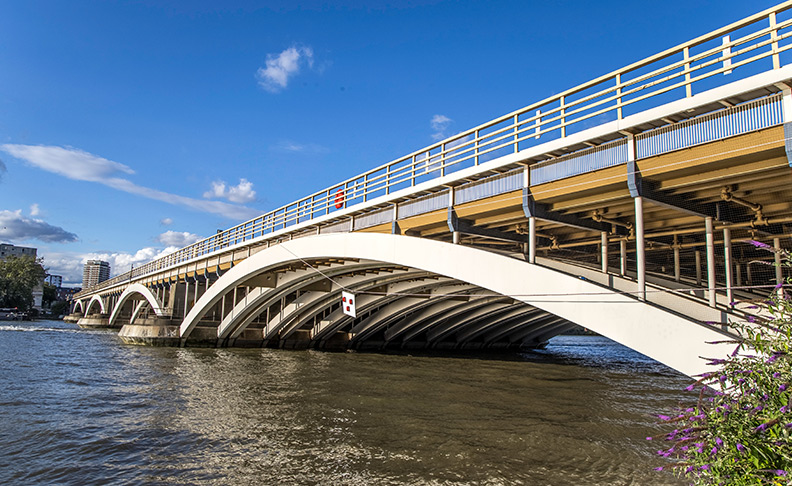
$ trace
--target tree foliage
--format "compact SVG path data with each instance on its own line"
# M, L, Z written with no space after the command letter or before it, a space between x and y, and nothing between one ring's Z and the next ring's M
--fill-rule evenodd
M33 304L33 290L42 283L45 276L45 270L40 261L28 256L17 257L12 256L0 261L0 307L15 307L25 311L29 310Z
M695 485L792 485L792 357L789 352L792 339L792 302L780 284L770 299L756 304L766 308L765 318L749 318L749 322L731 323L740 338L734 341L736 348L729 357L709 361L716 369L703 375L700 380L687 388L700 394L695 406L680 409L669 415L659 415L660 419L675 428L663 438L672 445L657 452L673 463L656 469L671 468L677 476L689 478ZM790 254L755 241L757 246L781 253L785 266L790 267Z

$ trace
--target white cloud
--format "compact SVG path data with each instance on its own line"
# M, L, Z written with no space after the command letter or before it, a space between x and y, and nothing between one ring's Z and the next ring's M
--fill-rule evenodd
M157 237L157 241L167 246L171 246L181 248L187 246L203 239L201 236L187 232L178 232L169 230L161 234Z
M0 145L0 149L34 166L75 180L96 182L124 192L195 210L219 215L234 220L244 220L253 218L261 214L259 210L217 201L207 201L173 194L137 185L129 180L117 176L121 173L134 174L133 170L125 165L102 158L78 149L52 146L36 146L6 144ZM235 201L239 198L232 199L228 199Z
M449 127L453 120L443 115L437 114L432 117L430 121L431 128L434 132L431 136L433 140L440 140L447 137L445 131Z
M232 202L241 203L246 203L255 201L256 193L253 189L253 183L241 177L238 186L227 186L225 182L220 180L212 182L212 188L203 194L203 198L225 198Z
M160 220L160 224L164 226L170 226L172 223L173 225L173 220L171 218L167 217Z
M45 242L74 242L78 240L77 235L67 231L63 228L51 225L39 219L34 219L23 217L21 209L14 211L4 210L0 211L0 239L5 239L13 242L33 239Z
M273 93L276 93L286 88L291 77L298 73L302 64L306 64L311 68L313 65L313 50L309 47L297 47L293 46L283 51L277 55L268 54L264 68L259 68L257 71L258 82L261 87Z
M320 145L311 143L298 143L286 140L278 143L270 147L270 150L278 152L303 153L321 154L329 152L329 149Z
M84 151L69 147L39 146L12 144L3 144L0 148L11 155L42 169L76 180L102 182L107 178L121 173L134 174L133 170L125 165L99 157Z
M36 203L35 203L30 206L30 215L36 217L34 216L38 216L40 213L40 209L38 204Z

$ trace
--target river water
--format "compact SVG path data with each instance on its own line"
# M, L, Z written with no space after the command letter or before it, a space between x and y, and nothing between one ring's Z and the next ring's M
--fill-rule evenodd
M123 345L112 332L83 330L57 320L0 324L0 484L118 485L320 485L671 485L684 484L651 468L662 464L654 452L659 445L644 438L661 432L653 417L689 397L683 390L690 380L630 350L601 337L560 335L543 351L492 356L440 356L235 349L150 348Z

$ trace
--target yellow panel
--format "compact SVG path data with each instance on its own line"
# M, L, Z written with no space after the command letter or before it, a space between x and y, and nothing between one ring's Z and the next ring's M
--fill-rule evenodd
M522 191L518 190L496 196L457 205L454 208L457 214L460 218L471 219L475 219L476 215L481 215L485 213L498 213L506 209L513 211L517 207L522 207Z
M445 209L435 211L399 220L398 223L402 231L403 232L412 229L419 229L421 228L439 224L447 224L447 210Z
M644 178L668 178L661 176L666 173L680 171L689 171L704 165L731 160L737 165L738 158L747 156L756 158L758 153L782 149L784 145L783 126L771 128L697 146L641 160L638 165Z
M207 273L215 273L217 270L217 266L211 266L206 268Z
M230 262L228 263L222 263L219 265L219 269L222 270L227 270L232 267Z
M588 191L603 191L614 188L608 186L624 184L626 188L627 176L627 172L626 165L621 165L587 173L557 181L537 185L531 187L531 191L536 200L540 201L570 195L570 194Z
M362 229L355 231L358 232L381 233L392 233L392 223L384 223L381 224Z

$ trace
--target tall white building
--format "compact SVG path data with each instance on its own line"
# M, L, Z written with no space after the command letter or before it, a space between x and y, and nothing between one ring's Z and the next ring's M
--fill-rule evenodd
M82 289L86 289L92 287L103 281L109 279L110 273L110 266L108 262L99 260L88 260L84 265Z

